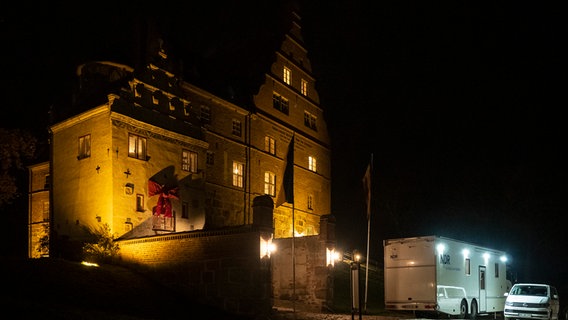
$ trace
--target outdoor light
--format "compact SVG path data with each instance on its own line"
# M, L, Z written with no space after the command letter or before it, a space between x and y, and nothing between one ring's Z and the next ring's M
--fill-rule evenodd
M464 249L463 248L462 253L465 259L466 259L469 257L470 251L468 249Z
M357 262L359 262L361 258L361 255L357 252L355 252L354 256L354 260Z
M444 244L438 244L437 247L437 251L439 255L440 253L440 255L444 253L445 248Z
M505 262L507 262L507 257L504 255L500 257L500 261Z
M340 256L338 252L333 248L326 248L326 265L329 266L333 266L335 265L335 261L338 261Z
M270 258L271 253L276 252L276 247L274 243L273 245L272 238L271 236L268 240L263 239L263 237L260 237L260 257L261 259L266 258Z

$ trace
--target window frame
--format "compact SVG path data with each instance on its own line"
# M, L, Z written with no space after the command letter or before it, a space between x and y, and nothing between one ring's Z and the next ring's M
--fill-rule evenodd
M308 169L313 172L317 172L317 159L313 156L308 156Z
M276 177L275 173L269 171L265 171L264 178L264 194L274 197L276 196Z
M269 136L265 136L265 141L264 145L265 147L265 151L273 155L277 154L276 153L276 141L273 137Z
M87 135L80 136L78 139L78 152L77 159L79 160L83 159L88 158L91 156L91 134L85 134Z
M291 85L291 78L292 70L286 66L284 66L283 69L283 82L289 85Z
M232 185L236 187L243 188L244 184L244 164L240 162L234 161L233 160L232 169Z
M198 171L198 154L197 152L186 149L182 149L181 160L181 167L182 171L184 171L192 173L197 173Z
M147 138L139 135L129 133L128 140L128 157L146 161L147 159ZM138 150L142 147L142 151ZM132 144L134 143L134 149Z

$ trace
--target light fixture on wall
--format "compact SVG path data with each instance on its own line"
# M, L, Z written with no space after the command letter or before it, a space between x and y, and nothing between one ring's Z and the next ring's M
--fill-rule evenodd
M260 257L261 259L265 258L269 258L272 253L276 251L276 247L274 243L272 241L272 236L271 234L270 238L266 239L262 236L260 236Z

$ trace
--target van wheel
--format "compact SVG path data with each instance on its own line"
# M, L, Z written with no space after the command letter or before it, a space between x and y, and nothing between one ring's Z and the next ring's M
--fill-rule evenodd
M478 310L477 307L477 303L474 299L472 302L471 309L470 318L471 320L475 320L477 317Z
M465 319L465 318L467 315L468 308L466 300L462 300L460 306L460 313L459 315L460 319Z

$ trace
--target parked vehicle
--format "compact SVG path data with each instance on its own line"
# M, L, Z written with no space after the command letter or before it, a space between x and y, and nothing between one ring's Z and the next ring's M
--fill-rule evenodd
M450 316L469 317L474 320L478 314L503 313L506 294L511 286L506 277L506 267L505 252L453 239L436 236L416 237L384 240L384 274L385 308L389 310L405 310L426 313L444 314Z
M559 320L559 296L555 287L546 284L524 283L516 283L511 289L506 298L504 314L505 320L523 319Z

